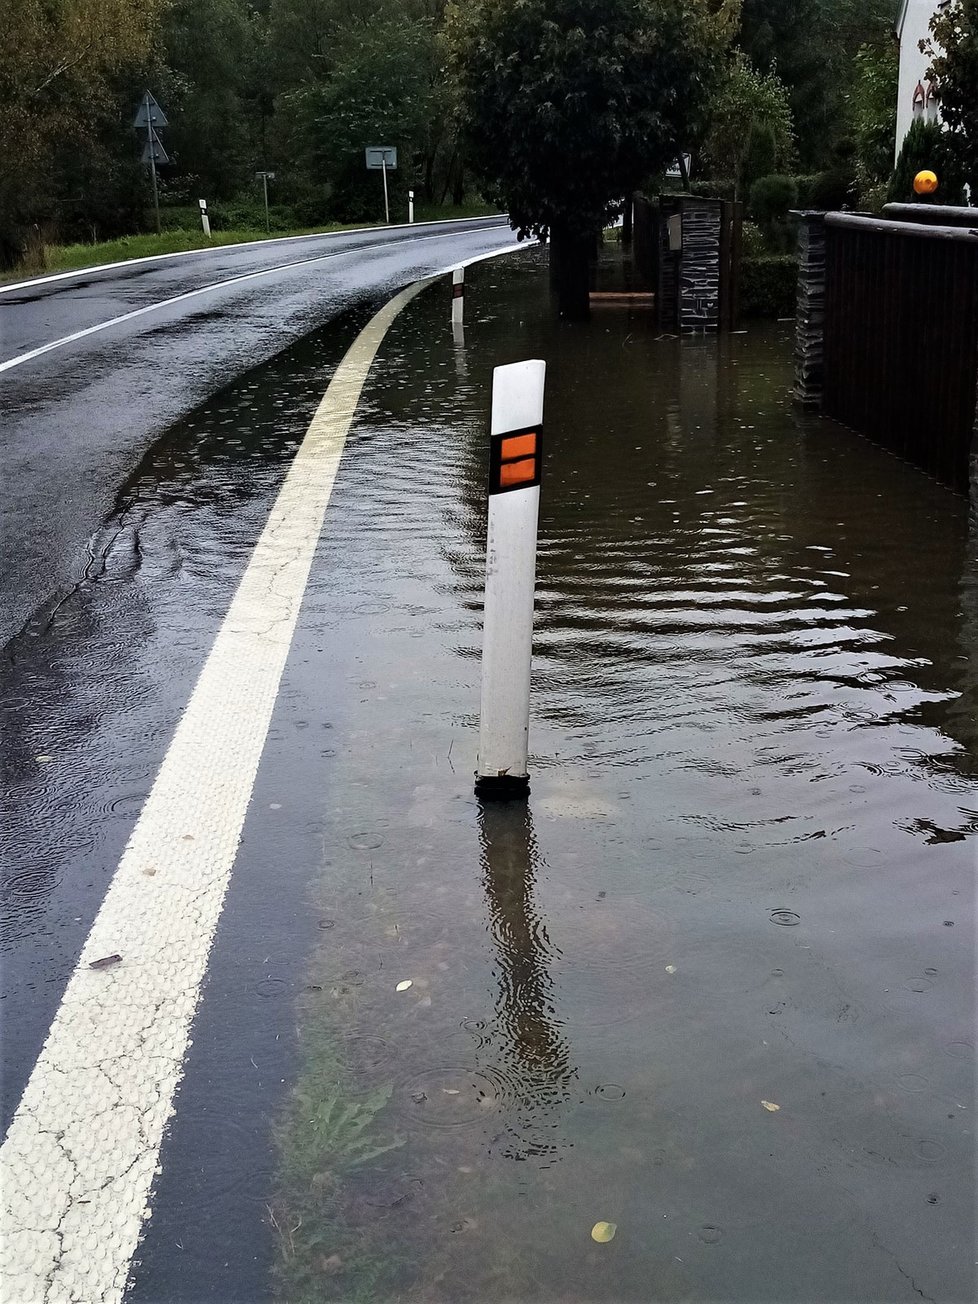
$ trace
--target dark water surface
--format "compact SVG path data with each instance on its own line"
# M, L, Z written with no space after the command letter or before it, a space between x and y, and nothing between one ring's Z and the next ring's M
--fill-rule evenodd
M554 325L537 253L470 272L464 341L452 340L445 294L429 290L398 320L385 343L343 460L244 833L136 1279L134 1299L489 1301L966 1301L974 1296L975 835L978 830L978 582L964 501L860 438L790 407L791 327L760 326L726 340L662 338L643 320L605 311L587 327ZM131 739L115 780L96 788L108 822L130 786L132 820L212 626L223 610L321 379L322 345L312 340L290 362L309 368L272 409L264 371L224 397L227 436L187 468L157 455L140 500L154 499L118 581L55 616L91 677L69 691L80 756L99 761L146 693L157 732ZM534 355L549 361L528 803L482 808L474 795L490 367ZM24 898L23 939L55 927L91 846L49 854L52 882ZM47 693L65 692L66 672L46 631ZM24 758L56 750L24 726ZM86 836L50 803L61 838ZM256 410L254 437L237 428L249 402ZM618 1225L612 1242L591 1239L599 1221ZM130 540L124 515L108 563ZM106 873L116 848L97 832Z
M973 1291L974 1106L975 604L964 502L861 439L790 410L790 329L760 328L725 341L659 339L643 322L603 315L588 330L551 325L543 282L510 262L479 278L463 343L451 348L440 301L423 300L390 335L330 515L304 621L323 632L325 655L347 653L346 718L321 822L321 877L312 899L324 933L299 1003L305 1063L288 1117L273 1213L288 1299L376 1297L434 1300L968 1300ZM482 809L473 797L484 524L485 433L489 367L530 355L549 360L529 805ZM324 663L293 668L295 690L313 701ZM351 1126L381 1154L347 1153L344 1129ZM280 821L309 813L304 801L283 793ZM591 1240L597 1221L618 1224L611 1244Z

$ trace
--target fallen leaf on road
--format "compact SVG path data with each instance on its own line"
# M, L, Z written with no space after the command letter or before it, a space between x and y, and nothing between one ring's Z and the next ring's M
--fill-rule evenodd
M776 1112L780 1110L780 1105L766 1100L762 1100L761 1103L766 1110L770 1112Z
M395 990L398 992L402 992L407 990L413 986L412 980L403 980L397 984Z
M104 969L121 962L123 958L118 954L113 954L88 963L90 968L96 970Z
M605 1221L598 1221L591 1230L591 1236L593 1240L599 1243L609 1243L614 1237L617 1230L617 1225L613 1223Z

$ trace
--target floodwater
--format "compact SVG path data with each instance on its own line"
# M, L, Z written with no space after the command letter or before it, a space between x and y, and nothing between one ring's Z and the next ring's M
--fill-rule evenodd
M408 1301L965 1301L974 1297L975 848L978 831L978 581L965 501L853 434L791 409L791 326L760 325L726 339L660 337L645 318L602 309L588 326L554 324L539 252L470 271L463 338L452 338L445 294L427 290L387 336L344 458L262 764L137 1276L134 1298ZM483 806L474 798L490 367L529 356L548 363L528 802ZM176 617L179 584L218 612L286 462L287 445L310 401L305 380L272 411L257 374L211 407L229 427L192 471L160 453L144 467L138 563L125 571L142 596L125 608L155 646L156 678L166 649L203 646L203 616ZM139 692L166 697L145 662L113 677L115 729ZM101 638L91 592L78 627L68 603L39 640ZM102 728L92 705L76 709L82 747ZM235 402L256 423L234 448ZM162 567L168 537L182 540L177 570Z

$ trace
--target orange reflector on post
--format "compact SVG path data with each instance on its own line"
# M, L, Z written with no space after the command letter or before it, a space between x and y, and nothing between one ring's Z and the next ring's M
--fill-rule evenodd
M501 459L505 462L516 458L535 457L537 449L537 436L535 431L522 435L516 435L504 436L502 440Z
M503 489L528 485L536 482L536 459L532 457L509 463L504 463L500 469L500 488Z
M490 462L489 491L490 495L539 485L541 480L542 458L542 427L508 432L490 438Z

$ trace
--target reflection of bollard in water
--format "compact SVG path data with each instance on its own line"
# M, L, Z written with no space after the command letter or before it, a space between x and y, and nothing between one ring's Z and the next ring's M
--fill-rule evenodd
M456 378L460 383L468 380L468 371L465 344L464 327L462 323L453 323L452 329Z
M528 729L536 550L543 441L542 419L546 364L538 359L494 368L490 446L489 498L480 727L476 790L482 797L507 799L528 793Z
M534 897L539 855L531 814L525 800L503 803L491 802L482 806L479 813L480 844L483 879L496 958L497 993L495 1004L494 1035L487 1040L486 1049L493 1051L493 1058L483 1066L508 1086L514 1106L507 1124L509 1139L505 1152L516 1158L555 1155L565 1144L557 1125L576 1071L570 1061L570 1047L554 1007L554 985L548 966L560 954L552 944Z
M452 290L452 319L453 326L462 324L464 319L464 294L465 288L464 279L465 275L464 266L453 269Z

